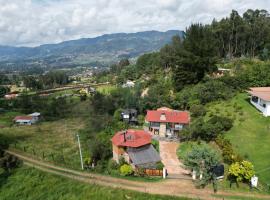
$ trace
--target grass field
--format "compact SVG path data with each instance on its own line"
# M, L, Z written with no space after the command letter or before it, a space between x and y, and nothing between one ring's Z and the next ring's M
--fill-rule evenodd
M76 168L80 167L80 163L78 152L78 146L77 141L75 135L79 129L84 128L84 122L79 118L68 119L55 121L51 122L43 122L30 126L13 126L8 128L4 128L0 129L0 134L7 135L5 136L11 137L14 142L10 146L11 148L15 148L21 151L26 151L26 153L29 153L36 157L43 159L47 161L54 161L58 164L62 164L69 167Z
M12 125L13 123L13 121L11 120L13 120L15 116L22 115L24 114L17 112L3 112L5 113L0 113L0 126L3 127L8 127Z
M119 189L116 189L81 183L68 179L45 173L32 168L22 167L23 168L16 169L12 175L6 178L0 171L0 200L13 200L17 199L24 200L87 200L85 199L94 200L125 200L129 199L134 200L183 200L188 198L182 198L163 196L153 195L141 193Z
M99 85L101 86L97 86L97 91L103 94L108 94L117 87L113 85Z
M269 145L270 139L270 118L266 118L249 103L247 94L239 94L231 100L226 102L218 103L209 105L210 113L215 114L227 116L233 118L235 121L234 125L232 129L226 133L226 137L230 140L236 149L245 159L250 160L254 164L256 173L259 177L259 181L261 181L266 184L270 184L270 149Z

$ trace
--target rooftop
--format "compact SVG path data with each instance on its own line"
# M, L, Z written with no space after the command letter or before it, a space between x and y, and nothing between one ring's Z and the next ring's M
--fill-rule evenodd
M266 101L270 101L270 87L253 87L247 92L253 96L256 96Z
M116 133L112 138L111 140L113 144L117 146L132 147L140 147L151 143L151 139L152 139L151 135L147 132L143 130L136 130L130 129L126 131L121 131Z
M189 112L185 111L172 110L172 109L164 107L163 107L156 110L148 110L147 113L146 117L146 121L151 122L166 122L173 123L188 124L190 121Z
M129 148L128 147L127 152L131 159L133 164L137 166L143 166L148 167L160 161L161 159L158 153L154 148L152 145L147 145L142 147L136 148Z
M14 121L23 120L31 120L34 118L31 116L16 116L14 119Z

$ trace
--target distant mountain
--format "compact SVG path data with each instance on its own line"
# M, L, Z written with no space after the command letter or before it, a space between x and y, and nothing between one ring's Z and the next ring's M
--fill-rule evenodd
M170 30L165 32L153 31L149 31L133 33L125 33L107 34L93 38L86 38L62 42L58 44L48 44L35 47L20 47L0 46L0 66L29 66L27 65L46 67L54 67L84 65L103 65L110 64L119 60L122 58L135 58L144 53L156 51L166 44L170 42L172 37L176 35L183 37L184 31Z

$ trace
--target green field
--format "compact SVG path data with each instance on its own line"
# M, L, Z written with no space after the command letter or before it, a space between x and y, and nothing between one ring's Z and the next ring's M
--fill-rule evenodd
M103 94L108 94L117 87L113 85L99 85L101 86L97 86L97 91Z
M232 143L236 149L245 159L250 160L254 164L256 173L259 177L259 181L263 182L265 184L270 184L270 149L269 145L270 139L270 118L265 117L256 109L249 102L247 94L239 94L231 100L224 102L212 104L209 105L210 114L214 114L227 116L233 118L235 121L233 128L225 134L226 136Z
M22 200L87 200L85 199L94 200L129 200L127 199L136 200L183 200L188 198L182 198L163 196L153 195L135 192L126 190L109 188L100 186L81 183L68 179L38 171L38 170L32 168L22 167L14 171L11 176L7 177L0 172L0 200L13 200L17 199Z
M9 147L24 151L32 156L48 161L55 162L59 165L67 166L73 168L80 168L80 162L78 152L78 148L77 139L75 135L80 129L84 127L84 121L79 118L71 118L50 122L43 122L30 126L14 126L0 129L0 134L4 135L12 139L12 143Z
M14 117L19 115L23 115L22 113L16 112L3 112L5 113L0 113L0 127L8 127L12 125L13 125L13 121Z

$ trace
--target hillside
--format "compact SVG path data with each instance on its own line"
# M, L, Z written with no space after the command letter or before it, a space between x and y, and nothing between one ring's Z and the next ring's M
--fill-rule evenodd
M159 50L161 47L170 42L171 38L175 35L183 36L183 31L174 30L170 30L165 32L153 31L149 31L133 33L124 33L108 34L93 38L84 38L76 40L67 41L57 44L48 44L35 47L18 47L0 46L0 66L4 67L7 66L22 66L26 65L31 66L39 66L43 67L50 66L55 67L60 66L85 65L105 65L119 60L122 58L134 58L144 53Z

